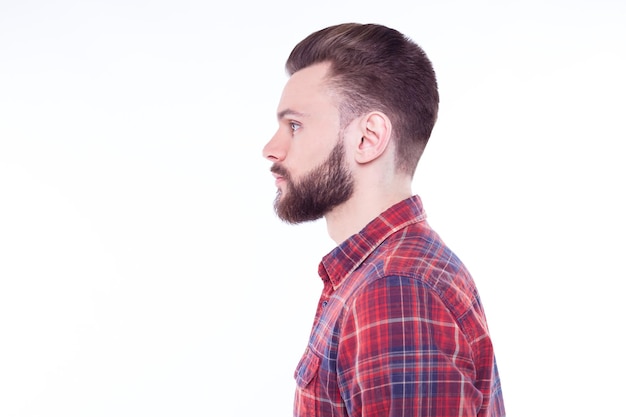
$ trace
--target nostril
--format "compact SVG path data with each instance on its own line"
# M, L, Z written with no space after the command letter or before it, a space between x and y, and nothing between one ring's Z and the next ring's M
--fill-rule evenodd
M263 156L267 159L273 162L278 161L282 161L285 157L287 150L288 142L286 141L284 136L277 133L267 142L263 149Z
M273 162L282 160L284 156L283 157L283 153L280 152L276 149L269 149L266 147L263 152L263 156L267 159Z

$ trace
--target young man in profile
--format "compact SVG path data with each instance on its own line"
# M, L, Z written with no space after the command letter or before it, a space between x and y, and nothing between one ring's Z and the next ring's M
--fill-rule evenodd
M270 162L278 191L275 203L276 214L284 221L295 224L325 217L329 234L338 246L322 259L318 270L324 285L307 348L296 370L295 416L429 416L501 416L505 414L497 366L484 313L475 284L464 265L429 226L419 196L412 194L411 185L415 170L436 121L439 101L435 74L429 60L420 47L394 29L379 25L343 24L322 29L308 36L293 49L285 65L290 76L278 105L278 130L262 151Z

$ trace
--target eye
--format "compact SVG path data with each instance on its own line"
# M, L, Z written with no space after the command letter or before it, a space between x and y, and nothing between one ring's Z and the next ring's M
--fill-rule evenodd
M289 128L291 129L292 133L295 133L301 127L300 124L299 124L295 122L289 122Z

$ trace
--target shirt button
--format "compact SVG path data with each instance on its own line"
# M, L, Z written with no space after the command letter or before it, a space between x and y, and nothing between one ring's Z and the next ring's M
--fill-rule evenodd
M322 308L325 308L327 306L328 302L328 300L327 302L326 300L322 302Z

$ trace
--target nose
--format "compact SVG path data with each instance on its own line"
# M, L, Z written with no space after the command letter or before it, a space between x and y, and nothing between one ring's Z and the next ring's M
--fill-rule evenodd
M264 147L262 153L263 153L263 157L273 162L279 162L284 160L287 152L285 141L281 140L279 136L279 132L277 132Z

